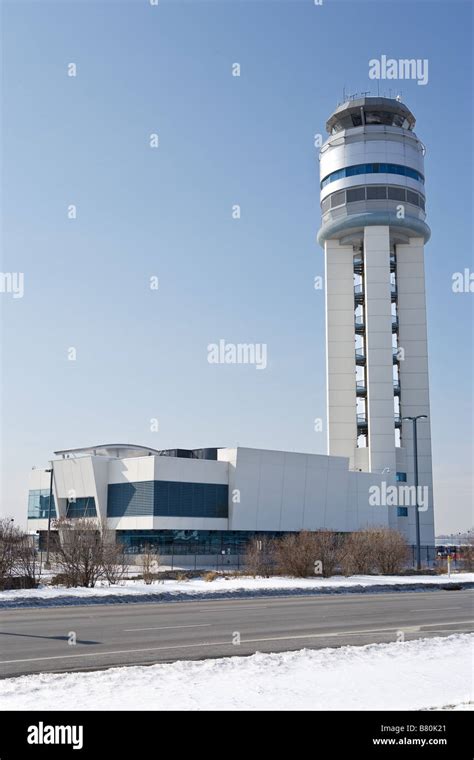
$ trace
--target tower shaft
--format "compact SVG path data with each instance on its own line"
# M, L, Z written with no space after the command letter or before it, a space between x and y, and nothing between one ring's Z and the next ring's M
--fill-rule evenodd
M424 245L431 233L425 221L424 147L413 131L415 120L408 108L394 99L366 97L341 104L327 122L329 137L322 147L320 156L322 224L318 237L325 254L326 296L328 450L330 454L348 457L354 469L386 475L389 483L414 483L412 424L401 419L406 416L429 415L429 396L424 265ZM428 418L418 428L419 485L428 489L429 503L421 516L422 543L433 543L433 515L430 425ZM390 524L414 539L415 510L405 510L397 505L390 512Z

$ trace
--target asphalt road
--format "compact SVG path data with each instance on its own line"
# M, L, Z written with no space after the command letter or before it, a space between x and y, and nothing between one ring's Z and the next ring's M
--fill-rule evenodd
M447 591L296 597L183 601L174 603L105 605L4 610L0 616L0 678L39 672L60 672L106 668L112 666L169 662L180 659L199 659L267 652L397 641L403 633L405 640L474 631L474 590Z

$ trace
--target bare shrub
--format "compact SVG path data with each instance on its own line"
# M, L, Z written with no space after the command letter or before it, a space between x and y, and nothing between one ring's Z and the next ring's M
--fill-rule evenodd
M398 531L384 527L370 529L371 538L374 555L374 563L376 571L385 575L398 574L405 568L408 558L409 550L407 542L404 536Z
M340 562L341 551L343 543L343 537L339 534L330 530L322 529L314 533L315 539L315 545L316 559L322 561L322 573L323 577L329 577L333 575Z
M474 572L474 538L470 538L467 544L462 547L462 563L461 561L462 569L466 572Z
M327 577L332 575L338 564L341 544L341 537L336 533L329 530L322 529L316 532L303 531L297 534L288 534L276 542L276 556L278 569L281 573L297 577L304 577L315 576L315 562L320 561L322 565L322 576Z
M311 534L307 534L308 540L301 534L289 534L277 540L275 545L276 549L276 559L278 572L295 577L306 577L314 572L314 562L315 560L314 551L310 545L309 538Z
M209 571L204 574L204 580L207 582L211 582L215 580L215 579L219 577L218 573L213 571Z
M56 551L56 563L68 586L94 587L99 578L103 575L103 567L102 563L103 551L100 522L89 518L83 518L71 520L63 517L54 522L60 538Z
M19 528L15 526L11 518L2 518L0 521L0 589L4 588L8 580L15 574L15 566L17 559L18 548L25 535Z
M400 532L381 526L373 527L354 532L347 536L342 547L340 561L342 570L345 575L378 573L385 574L398 574L405 569L408 559L409 549L405 538Z
M22 580L25 587L29 588L33 588L37 586L41 578L42 569L41 560L37 552L31 537L23 533L16 543L14 561L14 572L16 576Z
M256 576L265 577L269 577L275 572L276 564L276 550L275 541L266 537L259 538L255 538L248 543L246 549L244 559L244 566L247 572L255 578Z
M341 569L344 575L367 574L374 573L376 565L374 547L374 537L373 532L369 529L351 533L345 539L341 549Z
M160 565L160 557L157 548L152 544L145 544L139 558L139 564L141 568L143 579L146 585L150 585L154 580Z
M128 576L129 560L128 555L125 553L123 543L116 542L112 531L105 529L102 534L102 554L101 561L104 579L111 585L119 583Z
M62 573L58 574L56 574L51 576L48 582L48 585L53 586L66 586L70 585L68 582L68 577Z

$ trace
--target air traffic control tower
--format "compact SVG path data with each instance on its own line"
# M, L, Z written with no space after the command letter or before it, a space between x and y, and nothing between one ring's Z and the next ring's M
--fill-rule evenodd
M320 192L322 222L317 241L324 247L326 287L328 454L349 457L352 469L386 474L389 483L414 483L413 424L402 417L428 415L418 422L418 483L428 488L429 507L420 514L421 544L434 544L432 474L424 263L424 246L431 234L425 219L425 201L424 146L414 132L415 117L398 98L362 97L342 103L327 120L326 129L329 135L320 152ZM415 510L398 506L390 510L390 525L408 535L412 544L415 538Z

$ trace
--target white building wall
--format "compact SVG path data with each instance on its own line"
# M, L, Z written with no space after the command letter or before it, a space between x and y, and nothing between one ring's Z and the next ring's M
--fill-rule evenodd
M139 482L157 480L166 480L176 482L187 482L206 483L227 484L228 480L227 472L228 468L227 463L213 460L190 459L179 457L157 456L148 456L123 459L109 460L109 483L118 483Z
M229 530L285 531L314 530L325 528L341 531L354 530L369 524L388 525L387 507L369 507L369 487L374 484L381 486L381 477L376 474L351 472L348 468L348 458L240 448L235 451L235 467L234 486L239 494L240 502L231 505Z
M123 483L149 481L154 480L154 457L149 456L145 457L134 457L122 459L111 459L109 465L109 483Z
M94 490L93 495L95 499L97 513L97 517L104 522L107 520L107 505L109 474L109 465L111 460L102 456L91 457L91 462L94 478Z
M98 504L98 496L96 490L96 474L92 462L93 457L82 457L78 458L62 459L53 461L55 496L56 506L59 518L66 515L67 501L69 499L90 496L95 497L98 510L102 505Z
M162 457L158 456L154 458L155 471L154 479L184 482L228 484L228 466L226 462L211 460L190 459L174 457Z
M428 419L418 421L417 428L419 483L428 487L429 499L428 510L420 513L420 541L422 545L434 542L434 518L429 387L426 304L424 260L424 245L422 238L411 238L409 244L396 246L400 344L404 350L404 359L400 364L401 408L404 416L428 415ZM412 422L403 422L402 435L402 442L405 454L405 470L408 484L414 484L413 445ZM409 534L411 543L415 541L415 510L409 507Z
M181 517L163 517L143 516L141 517L128 517L108 518L108 527L115 530L166 530L170 529L177 530L227 530L230 524L226 518L203 518Z

